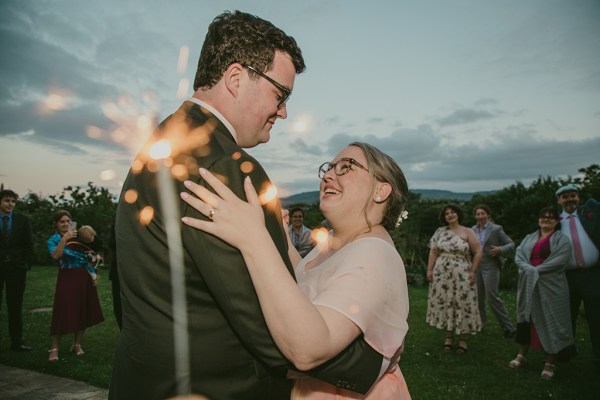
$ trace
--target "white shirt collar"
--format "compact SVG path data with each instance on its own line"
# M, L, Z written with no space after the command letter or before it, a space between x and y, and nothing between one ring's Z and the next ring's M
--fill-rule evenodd
M236 143L238 143L237 134L234 128L228 120L217 110L214 107L207 103L194 97L192 97L188 100L208 110L220 120L226 127L230 132L234 139Z

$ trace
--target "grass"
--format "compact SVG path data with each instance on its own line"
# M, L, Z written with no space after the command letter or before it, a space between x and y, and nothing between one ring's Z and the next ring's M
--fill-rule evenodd
M33 348L31 352L17 353L8 350L10 344L7 335L7 316L4 302L0 314L2 338L0 345L0 363L6 365L43 372L47 374L66 377L86 382L98 387L107 388L109 384L116 345L119 332L112 309L111 283L108 278L108 271L99 271L100 281L97 287L105 321L88 329L82 342L82 347L86 353L83 357L78 357L68 352L73 340L73 335L63 335L60 344L59 362L53 363L47 362L48 350L51 346L50 334L51 312L54 296L57 271L57 267L34 267L28 274L23 310L24 328L24 342Z
M500 400L531 399L586 400L597 399L600 392L600 381L598 371L592 364L592 353L588 330L583 318L579 318L578 333L576 339L579 355L568 363L559 365L554 381L542 381L539 376L543 366L544 354L531 350L524 368L517 370L510 369L507 364L516 354L516 344L511 340L502 338L502 333L493 315L489 315L487 331L469 338L467 354L445 353L442 348L444 332L429 326L425 323L427 299L427 288L410 286L409 291L411 306L409 321L410 329L401 363L401 367L413 399L417 400L460 399L489 399ZM2 337L0 352L0 363L87 382L99 387L108 388L118 331L112 310L111 289L107 271L100 271L101 280L98 287L100 299L106 322L88 329L83 344L86 354L81 358L67 352L72 340L70 335L62 338L59 363L47 363L47 350L50 346L49 328L51 315L49 311L34 311L52 306L56 273L56 268L38 267L29 272L24 307L24 336L26 343L34 347L30 353L15 353L8 350L5 304L0 313ZM515 315L516 295L512 292L501 292L502 297L509 310L511 317Z

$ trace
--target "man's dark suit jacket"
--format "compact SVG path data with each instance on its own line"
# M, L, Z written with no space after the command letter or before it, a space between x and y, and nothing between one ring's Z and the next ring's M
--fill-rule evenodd
M576 210L581 224L588 235L596 247L600 250L600 202L594 199L589 199Z
M192 392L205 395L212 399L289 399L290 387L285 378L286 370L292 367L277 348L266 326L254 288L240 252L213 236L183 225L181 229L184 250L188 315L189 321ZM140 173L129 172L123 188L117 211L116 233L123 312L123 328L111 381L110 399L163 399L175 394L170 274L167 243L154 174L144 168ZM227 128L214 116L196 104L188 101L162 123L150 140L150 144L163 138L171 140L178 155L174 163L185 165L190 180L206 185L199 175L197 167L201 166L222 177L231 190L244 200L243 179L249 174L259 194L271 183L261 165L237 145ZM333 384L365 393L377 378L383 357L372 349L360 338L332 360L308 373ZM287 253L287 240L283 229L279 202L275 199L264 207L266 227L292 275L293 271ZM147 224L139 222L140 211L148 206L154 209L153 219ZM181 215L204 218L201 214L183 202L179 202ZM124 194L131 190L137 191L137 199L131 205L125 201ZM175 181L177 194L186 190L180 179ZM144 149L137 159L144 160Z
M22 320L22 307L25 288L27 270L30 269L31 263L33 256L33 244L31 224L28 217L13 212L11 232L8 238L8 242L5 243L4 232L0 231L0 307L1 304L5 285L6 287L6 302L8 314L8 325L12 346L20 346L22 342L23 321Z
M33 255L33 244L31 224L29 218L23 215L12 212L12 226L9 238L8 243L5 243L4 236L4 232L0 231L0 268L4 269L15 268L25 270L30 268Z

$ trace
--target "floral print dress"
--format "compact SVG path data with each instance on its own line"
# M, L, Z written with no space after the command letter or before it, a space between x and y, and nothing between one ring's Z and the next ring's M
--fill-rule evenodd
M430 325L437 328L455 332L456 334L475 333L481 330L481 321L478 309L477 292L476 285L469 285L469 273L472 265L470 255L470 248L468 242L456 234L448 227L441 227L436 230L429 243L429 247L438 251L438 256L433 267L433 279L429 286L428 305L426 320Z

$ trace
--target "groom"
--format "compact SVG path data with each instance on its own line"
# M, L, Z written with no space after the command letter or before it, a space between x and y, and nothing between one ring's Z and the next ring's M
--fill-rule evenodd
M197 172L200 165L222 178L233 192L244 200L243 179L249 174L258 193L263 193L272 185L261 165L243 150L268 141L272 127L279 118L287 118L286 102L291 94L296 74L305 70L304 60L295 40L269 22L248 14L237 12L218 15L210 26L201 52L195 79L193 97L159 125L147 146L161 139L168 139L174 148L173 175L177 193L184 191L183 180L189 179L204 185ZM290 385L286 378L287 369L293 368L276 347L265 323L255 291L243 260L238 250L201 231L182 226L182 234L186 281L192 392L214 399L289 399ZM175 388L170 274L167 241L153 166L142 149L127 177L117 211L116 233L123 314L123 328L114 366L109 399L162 399L175 395ZM332 360L306 373L338 386L365 393L376 379L382 366L383 358L360 339ZM264 201L265 223L291 274L293 270L287 254L287 243L278 199ZM178 202L179 214L196 218L205 218L182 202Z

